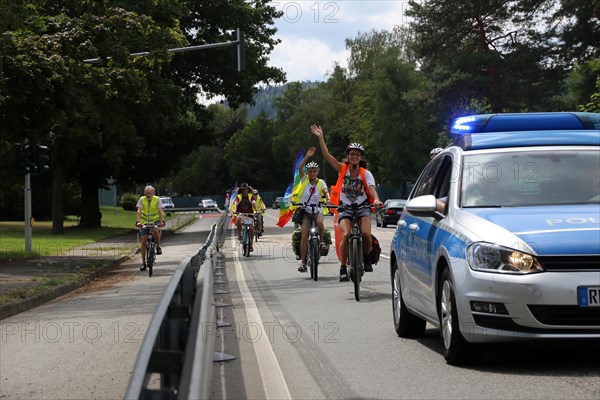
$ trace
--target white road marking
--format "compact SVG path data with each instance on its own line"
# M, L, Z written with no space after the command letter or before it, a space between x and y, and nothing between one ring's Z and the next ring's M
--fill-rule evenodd
M265 393L266 399L291 399L291 395L277 359L271 346L265 334L260 339L254 342L254 346ZM241 263L240 263L237 249L234 253L234 262L236 270L237 283L244 302L248 322L257 323L260 327L264 326L253 297L246 283ZM232 248L236 248L237 242L237 238L232 238Z

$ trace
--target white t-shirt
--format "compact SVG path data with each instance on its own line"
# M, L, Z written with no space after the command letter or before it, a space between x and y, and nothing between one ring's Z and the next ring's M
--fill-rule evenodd
M360 172L355 180L350 177L350 170L349 168L344 179L340 196L340 203L348 205L353 203L360 204L368 200L361 177ZM375 180L371 172L365 169L365 176L367 186L376 186Z
M302 194L301 198L301 202L304 203L313 204L317 205L320 201L323 193L319 193L318 186L318 180L316 185L311 185L310 180L306 185ZM322 206L318 205L320 206L314 208L315 213L322 212ZM322 180L321 188L324 190L327 188L326 182ZM306 207L306 212L311 213L313 209L310 207ZM304 178L308 180L308 177Z

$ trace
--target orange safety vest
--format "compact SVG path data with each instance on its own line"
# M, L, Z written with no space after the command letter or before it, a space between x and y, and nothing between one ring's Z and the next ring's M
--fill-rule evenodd
M343 185L344 178L347 172L349 167L349 163L343 163L339 173L338 179L335 186L333 186L330 195L330 200L333 205L340 205L340 197ZM359 168L359 173L363 182L366 195L367 195L368 200L372 205L374 198L370 193L365 176L366 169L362 167Z

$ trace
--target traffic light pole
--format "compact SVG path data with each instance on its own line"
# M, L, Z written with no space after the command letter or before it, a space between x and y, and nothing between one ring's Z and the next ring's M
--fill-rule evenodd
M235 66L239 72L240 71L245 68L245 63L244 59L245 55L245 42L243 33L239 28L234 32L235 40L231 41L216 43L212 43L201 45L190 46L179 48L166 49L166 53L177 53L201 50L223 47L236 46L235 52L236 56ZM100 58L92 58L83 60L84 63L93 64L98 64L106 60ZM130 58L139 57L144 57L149 56L151 52L146 51L144 52L130 53ZM110 60L110 57L106 58Z
M25 251L29 253L32 249L32 227L31 223L32 215L32 207L31 184L31 174L27 173L25 176L24 203L24 209L25 219L24 223L25 241Z

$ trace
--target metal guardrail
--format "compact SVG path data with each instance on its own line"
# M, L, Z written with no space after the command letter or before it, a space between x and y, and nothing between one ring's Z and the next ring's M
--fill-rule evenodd
M217 326L213 287L214 261L219 250L219 238L224 230L226 215L224 214L212 226L207 240L197 254L181 261L168 284L149 325L140 348L124 399L203 399L209 397L215 334L205 335L206 330L214 334Z

